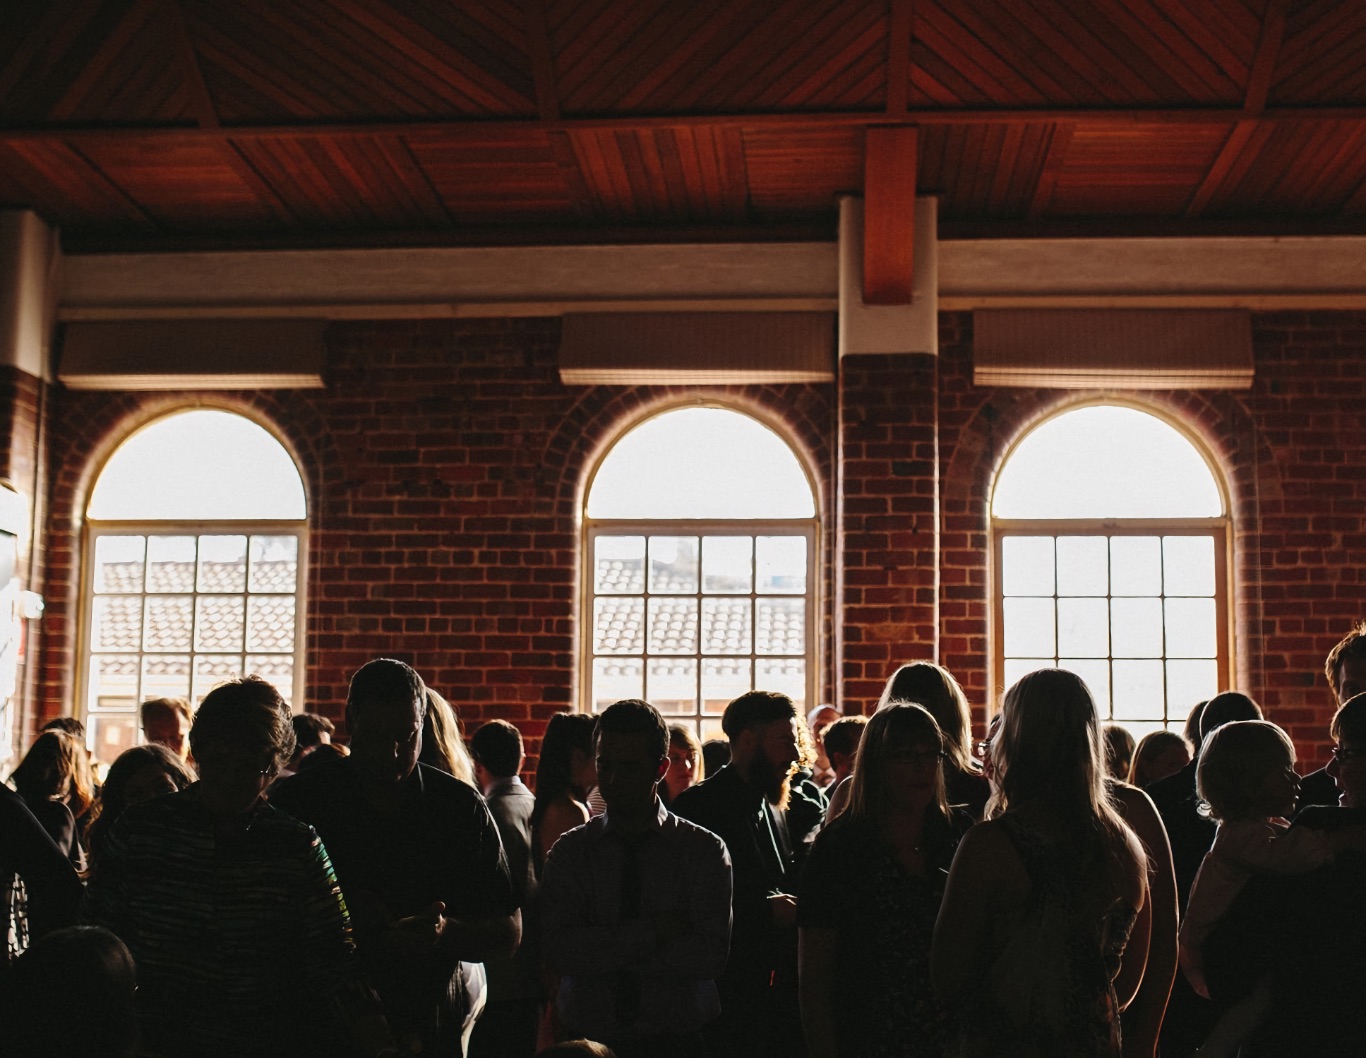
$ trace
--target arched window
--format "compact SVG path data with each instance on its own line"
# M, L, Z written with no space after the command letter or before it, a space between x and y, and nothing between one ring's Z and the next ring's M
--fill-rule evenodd
M1169 725L1180 725L1193 705L1228 687L1231 658L1227 577L1227 512L1223 493L1207 459L1188 437L1160 418L1134 408L1108 404L1080 407L1053 417L1027 434L1009 455L997 478L992 499L995 600L995 655L997 684L1003 689L1032 669L1056 665L1079 672L1091 687L1103 714L1139 735Z
M151 697L185 697L196 706L211 687L225 679L253 672L273 682L288 700L297 700L302 680L302 577L306 524L304 485L293 459L273 435L247 418L222 410L191 410L163 416L132 434L115 451L97 477L86 512L82 657L79 693L93 751L105 763L139 741L137 706Z
M596 712L622 698L645 698L671 719L691 722L704 738L718 731L721 713L731 699L753 688L786 692L803 708L815 692L816 509L811 482L792 449L770 429L747 415L717 407L690 407L657 414L621 436L597 467L588 491L585 511L582 700Z

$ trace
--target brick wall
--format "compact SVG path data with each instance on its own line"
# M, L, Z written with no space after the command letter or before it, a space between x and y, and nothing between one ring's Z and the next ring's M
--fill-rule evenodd
M98 466L128 430L159 413L197 401L241 408L276 427L304 470L313 522L308 590L308 700L312 708L338 717L350 671L381 651L409 659L459 707L467 725L498 715L523 725L534 741L549 714L574 702L578 508L585 474L624 424L694 392L655 387L564 387L554 370L559 324L551 320L340 323L330 328L327 389L239 394L114 394L53 392L50 403L51 481L39 710L46 717L71 708L81 511ZM943 315L940 357L857 357L844 360L838 386L719 387L701 394L783 423L818 480L824 526L823 696L863 709L874 701L889 667L913 656L938 656L959 676L979 712L990 699L987 492L1006 450L1025 430L1056 409L1093 394L971 385L971 314ZM1208 449L1229 489L1234 523L1234 608L1239 648L1236 682L1290 729L1309 765L1323 760L1332 705L1319 671L1326 651L1365 610L1360 571L1366 563L1366 356L1366 313L1274 313L1255 316L1256 381L1252 390L1115 394L1181 422ZM13 461L22 459L37 394L11 379Z
M556 374L557 320L500 321L347 323L329 328L326 390L213 395L212 404L243 409L277 430L305 470L312 524L307 592L308 707L340 720L349 676L360 664L382 653L408 660L459 709L467 730L489 717L517 722L534 746L550 714L574 704L578 518L585 473L625 425L685 395L663 387L565 387ZM72 698L80 519L97 467L133 426L204 395L63 393L54 402L53 416L63 444L54 457L53 562L41 707L46 715L63 712ZM787 425L827 504L831 489L832 386L709 388L702 395Z

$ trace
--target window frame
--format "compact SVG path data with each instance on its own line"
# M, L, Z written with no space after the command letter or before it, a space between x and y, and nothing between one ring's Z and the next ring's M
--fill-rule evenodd
M133 715L138 733L138 744L143 743L137 709L144 698L141 694L131 710L91 711L88 699L91 688L90 671L93 651L95 552L98 539L117 536L167 537L172 536L294 536L298 543L296 569L293 663L294 667L290 702L293 712L301 712L306 686L306 645L309 523L307 519L251 520L109 520L87 519L83 529L78 631L76 648L77 666L74 683L76 714L86 726L88 744L94 749L95 726L91 721L96 717ZM192 648L186 655L191 659L191 695L193 691L193 660L199 653ZM140 660L146 653L141 650L127 654ZM167 593L199 596L198 589L188 593ZM243 597L248 599L252 593L244 588ZM145 585L141 597L147 597Z
M600 536L743 536L754 537L775 535L804 537L806 545L807 584L805 593L759 594L752 583L748 596L742 593L705 594L700 579L696 592L651 596L646 585L641 597L695 598L699 600L706 598L802 598L806 604L804 635L807 646L802 658L806 663L804 709L814 707L823 657L818 635L822 580L819 568L820 520L815 516L801 519L583 519L581 543L580 625L578 667L578 705L581 712L597 716L593 699L593 658L610 656L594 654L595 599L599 597L594 590L594 544ZM640 655L610 655L622 657L639 657L646 666L652 657L693 658L700 664L704 657L748 658L752 664L757 658L778 656L755 654L752 640L749 654L723 655L704 655L700 633L694 654L651 655L646 648ZM719 725L722 715L703 713L700 696L692 716L668 715L665 721L691 723L701 736L703 724Z

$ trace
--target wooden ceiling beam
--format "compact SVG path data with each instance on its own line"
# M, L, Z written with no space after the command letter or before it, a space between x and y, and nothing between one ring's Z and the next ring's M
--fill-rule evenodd
M888 117L903 118L909 106L910 57L913 33L914 9L914 0L890 0L890 24L887 46L887 100L886 109Z
M1244 114L1249 117L1258 117L1264 113L1284 34L1286 21L1286 0L1269 0L1250 67L1244 102Z
M201 128L218 129L221 123L216 106L210 93L185 18L180 0L162 0L161 6L165 16L172 27L176 43L177 55L189 98L190 108Z
M1126 124L1227 125L1246 119L1241 106L1194 108L1018 108L910 109L897 121L879 111L598 117L552 121L528 120L375 122L224 126L214 130L184 126L97 126L50 128L0 127L0 141L19 142L54 140L74 143L107 140L209 139L336 138L405 135L447 136L456 140L467 135L486 143L490 137L552 131L635 131L676 128L744 128L749 129L878 127L911 124L915 126L1058 123L1082 126ZM1366 122L1366 106L1304 107L1268 108L1259 120L1268 122L1291 121L1312 124L1323 122Z
M556 82L554 60L545 15L543 0L525 0L524 5L526 24L526 43L530 61L538 115L542 121L557 122L561 115Z
M912 301L914 226L916 195L918 130L911 125L887 128L869 128L865 135L863 261L863 301L869 305L908 305Z

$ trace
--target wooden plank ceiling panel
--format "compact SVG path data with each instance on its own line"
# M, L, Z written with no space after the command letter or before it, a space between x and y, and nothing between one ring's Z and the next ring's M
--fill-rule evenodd
M309 227L323 226L340 230L364 230L380 226L380 219L360 176L346 158L338 155L335 144L315 137L302 135L295 137L279 136L237 143L242 155L294 217Z
M746 105L754 110L787 109L854 109L881 110L885 104L888 18L885 11L870 5L858 18L848 18L843 10L833 10L826 20L830 33L819 30L823 47L792 55L792 64Z
M1077 125L1054 187L1048 213L1057 216L1163 216L1181 212L1197 188L1229 134L1227 126L1186 125L1174 126L1138 123L1106 125L1086 123Z
M1130 50L1151 58L1164 81L1172 87L1163 91L1162 99L1169 102L1193 102L1210 105L1238 103L1242 98L1246 75L1230 76L1196 44L1179 24L1170 20L1145 0L1094 0L1097 12L1104 12L1113 23ZM1192 14L1198 14L1200 6L1191 4ZM1159 82L1150 81L1156 88Z
M774 219L809 214L834 218L835 198L839 193L858 193L862 186L863 132L858 128L793 128L751 128L744 131L744 155L750 205L755 215L763 219Z
M184 225L223 230L240 226L254 228L273 225L275 217L268 203L262 201L236 170L224 144L201 139L138 141L130 138L96 141L84 146L85 157L161 225L169 228Z
M1025 218L1044 166L1051 137L1051 126L1045 123L965 125L922 130L923 153L920 175L920 191L941 196L941 218L980 217L1019 219Z
M60 140L14 142L4 147L11 169L22 168L21 186L40 186L41 192L29 201L60 224L103 230L116 229L138 232L154 232L160 226L139 204L113 184L110 179L80 152Z
M500 220L551 221L577 217L581 204L568 179L550 133L540 129L483 132L476 127L458 137L407 134L403 137L413 158L447 210L457 223L491 223Z
M1366 129L1339 122L1311 123L1286 121L1275 124L1255 162L1217 206L1219 214L1231 216L1282 216L1288 211L1307 216L1329 216L1337 214L1351 197L1359 183L1366 178Z
M915 7L913 63L922 65L964 102L985 105L1014 106L1041 106L1047 102L1047 95L1019 67L1026 66L1031 74L1056 90L1057 84L1033 62L1026 51L1024 64L1013 63L1002 57L1020 49L1000 35L988 20L966 5L945 6L925 4Z
M1366 99L1366 89L1359 76L1363 70L1363 56L1366 52L1366 4L1341 0L1317 0L1317 2L1292 3L1287 10L1285 33L1269 98L1271 105L1313 105L1338 100L1338 92L1346 92L1342 100L1360 103Z

